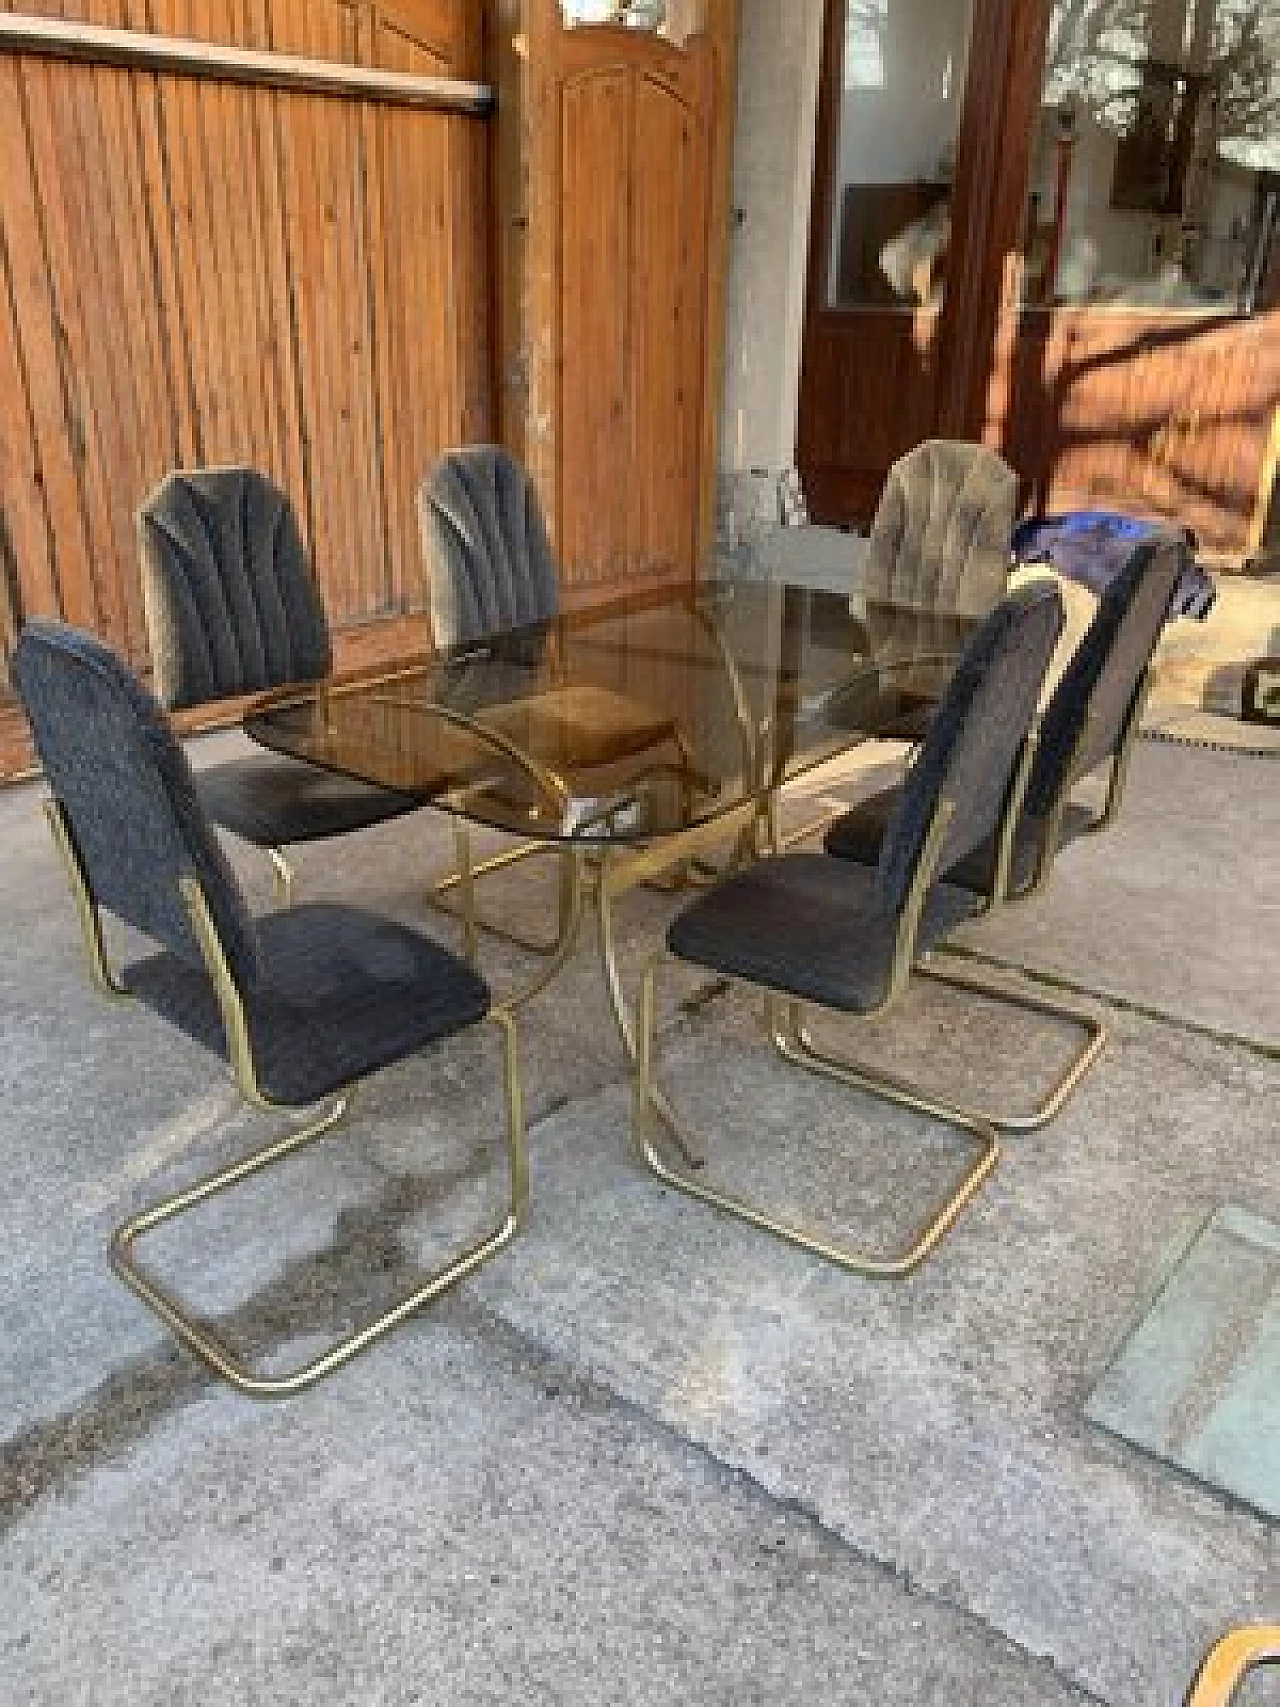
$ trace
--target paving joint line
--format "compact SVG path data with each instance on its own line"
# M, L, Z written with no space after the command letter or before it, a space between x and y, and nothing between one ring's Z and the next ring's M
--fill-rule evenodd
M1113 992L1098 990L1063 975L1024 966L1018 962L984 950L949 942L937 952L1019 976L1033 984L1098 1001L1118 1010L1223 1046L1238 1048L1269 1061L1280 1061L1280 1044L1219 1028L1173 1014L1168 1011Z
M568 1353L504 1316L498 1305L457 1293L454 1306L479 1316L508 1351L536 1357L564 1372L563 1384L573 1384L582 1394L604 1400L722 1472L742 1482L775 1512L802 1520L852 1560L902 1588L908 1595L937 1609L948 1612L985 1637L999 1643L1033 1667L1042 1668L1077 1695L1083 1707L1115 1707L1115 1703L1064 1669L1053 1654L1034 1650L1004 1630L990 1618L944 1591L934 1588L908 1570L830 1526L815 1505L795 1495L781 1495L770 1489L752 1470L717 1451L711 1443L683 1431L610 1382L599 1368L580 1368ZM556 1400L564 1399L563 1385L555 1393Z

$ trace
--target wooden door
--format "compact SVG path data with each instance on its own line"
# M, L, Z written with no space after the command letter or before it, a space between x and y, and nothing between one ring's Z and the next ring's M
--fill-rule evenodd
M679 44L641 30L602 26L564 27L559 0L530 0L527 7L529 168L526 315L516 369L528 381L515 440L539 485L559 559L566 604L579 607L636 587L659 587L693 578L703 549L712 477L726 222L723 211L728 153L720 81L730 71L723 39L707 28Z
M973 0L953 172L929 181L838 187L848 0L826 0L802 355L797 460L814 520L863 526L870 520L891 463L926 436L981 437L991 359L1004 289L1003 264L1010 207L1020 206L1025 161L1007 147L1010 112L1009 60L1043 0L1013 6L1010 0ZM886 240L945 204L951 224L941 299L907 307L875 276L863 277L856 305L831 300L832 233L841 232L836 280L878 261ZM917 27L928 29L928 10L916 8Z
M929 433L982 440L1000 449L1021 477L1024 503L1040 512L1096 506L1175 521L1194 530L1207 557L1229 565L1264 547L1272 507L1280 404L1280 237L1271 242L1271 271L1260 279L1252 314L1189 307L1141 307L1118 298L1041 306L1023 300L1024 251L1028 242L1033 135L1053 109L1042 105L1050 0L976 0L957 160L945 297L941 310L884 307L834 308L827 303L826 248L832 220L837 104L841 90L846 0L828 0L803 361L798 459L814 516L822 521L867 524L892 461Z
M1026 193L1033 129L1041 118L1048 22L1036 0L1015 37L1008 65L1004 157L1015 159L1018 201L998 179L991 184L1009 260L980 429L1020 472L1026 507L1042 513L1095 506L1170 521L1193 529L1205 558L1230 566L1261 548L1274 479L1277 410L1280 406L1280 239L1270 242L1270 270L1261 277L1250 310L1140 306L1120 300L1040 306L1023 302L1020 273L1026 229ZM1196 14L1204 22L1213 6L1202 3Z

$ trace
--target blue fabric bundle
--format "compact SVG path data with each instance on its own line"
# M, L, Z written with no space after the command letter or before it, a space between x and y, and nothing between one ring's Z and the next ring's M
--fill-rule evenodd
M1194 548L1195 540L1188 530L1105 510L1082 510L1026 519L1014 530L1012 548L1015 559L1023 563L1046 561L1063 576L1084 585L1100 596L1124 567L1136 545L1146 539L1171 534ZM1197 563L1189 562L1177 583L1170 614L1205 620L1213 606L1217 592L1211 578Z

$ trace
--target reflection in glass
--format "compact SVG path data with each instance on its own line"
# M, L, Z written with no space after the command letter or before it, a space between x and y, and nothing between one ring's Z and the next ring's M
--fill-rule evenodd
M1280 186L1280 0L1056 0L1049 29L1043 98L1033 157L1024 289L1031 303L1093 302L1257 312L1280 301L1276 233Z
M561 10L566 24L620 24L652 31L658 31L666 21L667 5L666 0L561 0Z
M950 234L950 203L973 6L971 0L847 0L830 274L830 299L836 306L936 306L942 296Z

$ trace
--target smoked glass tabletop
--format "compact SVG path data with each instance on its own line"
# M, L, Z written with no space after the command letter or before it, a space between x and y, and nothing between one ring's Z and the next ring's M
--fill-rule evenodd
M873 735L892 734L942 691L974 621L967 618L874 606L854 617L844 595L775 583L712 580L693 589L636 595L499 635L456 654L279 691L258 704L244 724L252 739L275 751L395 790L483 825L546 840L626 841L674 833L715 817Z

